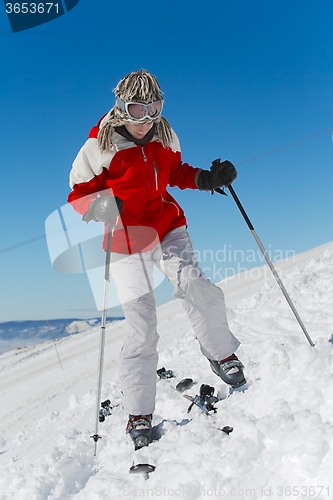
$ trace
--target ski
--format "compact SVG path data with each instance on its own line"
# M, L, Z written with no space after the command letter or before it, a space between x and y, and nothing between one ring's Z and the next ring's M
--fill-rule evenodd
M190 413L194 407L199 408L205 415L210 416L216 413L218 409L215 405L220 399L216 396L214 396L215 388L206 384L201 384L199 394L194 396L187 394L183 394L183 397L191 403L186 412ZM131 467L129 468L129 472L132 476L133 474L142 475L147 481L151 473L155 471L157 466L148 462L145 451L154 441L154 437L153 440L147 444L141 447L137 447L134 442L136 460L133 460ZM178 382L177 384L173 389L180 393L184 393L197 383L191 378L185 378ZM156 371L159 378L165 380L175 378L175 373L171 370L166 370L164 367ZM101 416L102 418L111 414L112 407L109 400L108 400L102 404ZM221 428L216 426L214 421L210 420L210 424L212 424L214 428L228 435L233 431L233 427L227 425ZM142 453L140 457L140 449Z
M139 474L143 475L144 479L149 479L149 475L156 470L156 466L148 462L147 457L147 449L151 443L150 443L142 447L138 448L134 445L135 450L134 453L134 458L131 466L129 470L129 474Z
M186 379L182 379L176 386L175 389L179 392L183 392L187 390L192 387L195 383L192 378L184 378Z
M190 413L194 406L198 407L202 412L209 416L213 413L217 413L217 409L215 405L220 400L218 397L214 396L215 388L206 384L201 384L199 395L192 396L187 394L183 394L183 397L192 402L188 408L187 413ZM186 391L196 384L192 378L183 378L174 388L178 392L182 393ZM157 370L157 374L162 378L170 378L175 377L173 370L167 370L163 367L161 370ZM228 435L233 431L233 427L227 425L222 428L215 427L216 429L221 431ZM163 373L172 374L168 376L163 376Z
M145 479L149 479L149 474L155 471L156 467L153 465L145 463L141 463L137 464L134 464L130 467L129 472L131 474L143 474L144 478Z
M154 438L153 434L152 421L151 416L150 418L139 416L132 416L128 422L126 432L131 437L134 447L134 458L137 460L133 460L132 465L129 470L130 474L142 474L145 480L149 479L149 474L155 471L155 466L148 462L147 458L147 454L149 454L148 447L152 443Z

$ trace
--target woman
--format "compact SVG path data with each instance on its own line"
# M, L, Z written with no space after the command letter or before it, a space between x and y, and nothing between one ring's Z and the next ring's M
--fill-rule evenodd
M70 176L71 191L68 200L87 222L93 220L113 225L111 274L114 280L127 322L128 335L121 352L119 373L124 409L129 415L127 430L137 448L148 445L151 440L151 425L155 402L158 334L152 276L154 264L160 269L174 286L174 296L181 299L203 353L209 361L214 372L228 384L238 387L246 383L242 364L234 354L240 343L228 329L223 292L206 278L195 258L183 210L167 190L167 186L208 191L231 184L237 175L235 167L229 162L215 162L211 170L202 170L182 162L178 138L162 114L163 104L162 92L156 78L145 70L133 72L121 79L115 90L116 104L90 132L89 138L76 157Z

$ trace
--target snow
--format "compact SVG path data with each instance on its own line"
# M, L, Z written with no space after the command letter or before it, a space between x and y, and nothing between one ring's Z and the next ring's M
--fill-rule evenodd
M94 443L90 436L95 429L97 374L100 326L73 325L82 332L56 341L60 363L52 341L4 353L0 357L1 424L0 451L0 500L98 500L130 498L183 498L191 500L210 498L250 499L275 498L325 499L333 497L333 429L332 425L333 403L333 309L333 242L276 264L282 279L315 345L310 346L275 281L264 266L230 278L220 284L225 293L231 329L242 342L238 353L246 368L248 386L245 391L232 391L212 373L198 346L180 301L173 301L158 308L160 343L160 367L173 370L177 378L157 381L157 400L153 423L160 438L147 448L134 452L130 440L124 433L127 417L122 410L117 373L118 355L126 333L126 321L117 321L107 326L102 401L109 398L116 407L100 428L97 456L93 456ZM187 414L189 402L173 389L177 382L187 376L198 382L187 393L198 394L201 383L213 385L221 398L218 413L207 417L196 408ZM127 474L133 460L152 463L158 466L146 481L142 476ZM234 431L228 436L217 429L226 425L234 426Z
M86 321L81 320L79 321L74 321L69 324L66 328L66 333L71 334L73 334L86 331L87 330L91 329L91 325Z

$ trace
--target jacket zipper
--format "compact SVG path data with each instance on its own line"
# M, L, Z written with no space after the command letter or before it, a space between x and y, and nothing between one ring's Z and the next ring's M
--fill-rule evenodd
M158 189L158 171L155 163L154 161L152 162L155 174L155 187L157 191Z
M155 189L158 190L158 171L155 162L153 161L152 163L154 171L155 177ZM147 157L144 150L144 148L142 145L141 149L144 161L147 162Z
M148 192L150 189L150 182L148 172L147 157L145 153L144 148L145 147L141 146L141 150L144 161L146 165L146 173L148 188Z
M174 203L169 201L166 201L163 197L162 195L161 197L163 202L171 204L176 208L178 215L178 217L180 213L179 210L178 206Z
M147 158L145 153L144 150L143 146L142 145L141 149L144 161L147 162Z

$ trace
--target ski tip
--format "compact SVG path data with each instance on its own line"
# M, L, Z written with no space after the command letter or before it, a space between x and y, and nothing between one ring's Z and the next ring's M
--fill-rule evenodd
M129 473L132 474L142 474L147 475L152 472L154 472L156 467L154 465L141 463L139 464L133 464L130 468Z
M233 432L233 427L227 426L223 426L225 427L218 429L220 430L228 435L232 432Z
M186 379L182 379L176 386L176 390L179 392L183 392L188 389L194 385L194 382L192 378L184 378Z

